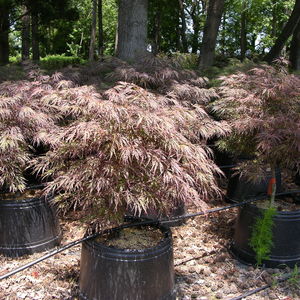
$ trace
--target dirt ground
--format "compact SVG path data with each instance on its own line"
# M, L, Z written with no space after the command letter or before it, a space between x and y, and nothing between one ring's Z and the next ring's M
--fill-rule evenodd
M250 300L269 299L292 300L300 299L299 282L291 280L280 284L275 284L275 279L290 270L268 269L256 269L251 266L243 265L233 258L228 251L233 233L234 220L237 213L237 208L225 212L212 214L206 217L198 217L192 220L188 220L184 226L173 228L176 287L178 300L196 299L201 300L231 299L252 289L270 283L274 283L273 287L246 298ZM7 300L23 299L37 300L42 299L46 300L55 299L73 300L78 299L78 290L80 255L81 246L77 245L7 279L0 281L0 300ZM85 229L80 222L68 219L60 221L63 232L63 244L78 239L83 236ZM38 258L48 252L43 252L31 256L15 259L0 256L0 275ZM192 207L189 212L196 211ZM223 206L224 202L217 205Z

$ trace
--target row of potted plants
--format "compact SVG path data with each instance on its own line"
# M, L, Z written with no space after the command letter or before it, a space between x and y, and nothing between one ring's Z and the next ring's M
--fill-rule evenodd
M136 215L147 214L150 210L166 214L184 203L192 203L205 209L207 200L220 194L216 178L221 172L212 159L211 150L206 146L208 138L227 135L218 146L238 156L251 157L251 161L242 161L238 171L251 180L265 177L266 172L271 172L271 193L273 198L276 191L274 181L275 168L299 170L300 128L299 96L300 90L299 78L286 72L285 67L279 65L275 67L261 66L246 73L242 73L224 78L220 91L220 98L212 103L212 110L228 122L215 122L205 111L196 74L185 73L180 82L180 70L173 68L167 72L171 76L166 89L161 86L163 81L156 78L160 73L151 71L149 76L143 73L144 83L159 84L160 93L151 92L132 83L121 82L105 92L99 93L92 87L76 86L61 75L44 76L37 71L30 73L34 80L2 84L0 89L2 134L0 146L2 187L12 192L21 192L25 191L24 170L33 171L48 182L44 191L47 197L56 194L55 201L60 210L80 209L96 217L101 228L122 222L125 213L131 212ZM125 250L110 246L111 241L124 234L118 230L97 240L84 243L82 253L80 286L83 299L107 299L108 295L113 299L123 299L121 294L132 299L175 299L171 235L168 229L160 228L161 235L149 228L142 235L156 241L156 247ZM299 261L299 241L293 237L292 253L280 254L287 237L279 223L290 224L295 235L299 228L297 213L278 213L271 221L267 233L257 225L256 234L252 229L252 225L262 210L252 206L247 206L241 210L234 240L233 251L239 258L248 262L254 262L257 257L267 265L284 264L293 265ZM281 218L272 235L274 248L270 246L270 227L277 218ZM52 238L58 243L60 238L57 225L53 225ZM269 244L267 251L257 256L254 250L264 248L264 238ZM196 101L184 101L188 85L190 90L188 94L200 99ZM48 149L42 156L38 154L37 145ZM24 219L25 224L36 218L31 213ZM160 285L162 274L168 284ZM129 231L125 234L139 236L136 232ZM140 79L135 69L133 79ZM0 227L1 231L5 231L3 222ZM17 155L9 156L13 150ZM133 292L132 285L138 287ZM229 136L229 124L232 131ZM172 86L176 87L172 94Z
M45 197L41 197L40 185L39 180L27 169L34 156L38 152L43 152L43 147L49 147L49 141L45 138L57 125L57 109L53 104L50 108L40 97L41 90L51 94L50 81L38 80L37 75L33 82L28 81L6 82L1 83L0 88L0 181L1 192L0 197L0 252L5 255L14 257L45 250L59 244L61 236L55 213Z
M300 76L288 74L286 62L278 60L274 66L262 65L243 73L238 73L221 79L223 83L220 89L221 98L212 104L212 108L219 117L224 118L231 124L232 134L219 142L219 147L234 155L238 165L237 172L239 176L233 175L229 181L229 187L228 196L238 201L254 196L265 195L265 200L254 204L244 206L240 211L237 219L232 250L235 255L241 260L248 263L256 263L271 267L282 265L295 266L300 260L300 239L298 233L300 229L300 209L295 205L285 206L285 199L275 200L275 195L281 188L280 170L293 176L300 170ZM291 206L295 209L290 211Z
M210 149L206 145L207 139L215 135L220 136L225 134L228 130L225 123L214 121L200 105L184 105L174 96L151 92L132 83L120 82L105 92L98 92L94 87L76 86L60 74L45 76L34 70L31 74L32 80L13 83L7 82L1 85L2 114L1 123L6 130L15 130L20 133L20 137L13 134L11 139L15 139L13 146L20 151L20 160L14 164L9 160L1 160L3 166L1 175L6 173L5 168L12 167L15 175L1 182L2 187L10 192L25 192L25 185L24 171L36 174L47 182L44 190L45 200L55 194L53 201L61 211L66 212L72 209L79 209L97 219L102 228L123 222L124 214L129 212L135 215L146 214L151 210L157 213L167 214L184 203L191 203L204 208L210 198L220 195L216 179L222 173L213 161ZM143 226L142 240L147 237L146 247L128 249L128 245L120 247L128 250L110 247L111 241L124 234L134 235L141 245L141 234L133 231L125 232L115 231L96 240L84 243L82 250L80 288L82 299L175 299L172 240L170 230L164 227L154 228ZM17 227L26 231L27 224L34 224L36 231L38 224L30 211L29 216L23 218L24 225L10 223L14 228L8 230L8 238ZM2 157L8 156L13 149L3 146L1 153ZM183 77L186 85L188 80L195 80L195 74L189 73ZM25 254L14 250L10 252L1 252L14 256ZM20 200L31 207L33 199L29 194L29 203L26 199ZM6 230L7 221L3 221L0 228L1 232ZM37 146L47 151L38 156ZM9 140L3 130L1 141ZM38 211L37 216L43 219L49 218ZM21 248L8 242L5 247ZM30 248L26 242L21 241L26 251ZM60 237L56 231L57 241Z

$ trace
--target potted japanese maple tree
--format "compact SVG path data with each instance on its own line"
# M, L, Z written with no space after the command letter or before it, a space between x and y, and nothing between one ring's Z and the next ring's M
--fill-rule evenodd
M101 227L122 223L124 214L129 210L139 215L153 208L167 214L179 203L191 203L203 208L210 198L220 193L215 177L221 172L211 159L210 152L205 143L207 137L216 134L223 134L225 130L222 124L214 121L201 109L184 107L180 103L159 94L150 92L132 83L121 82L101 95L91 88L86 95L89 100L85 105L77 91L68 99L73 99L75 105L86 109L81 118L69 124L55 133L57 142L45 156L36 160L35 168L46 176L51 176L53 180L48 183L45 192L58 194L57 201L61 208L67 210L71 208L81 209L83 214L97 218ZM82 248L80 279L80 291L82 299L175 299L172 240L171 231L164 227L155 225L129 230L114 230L107 235L85 242Z
M55 118L49 113L50 109L46 102L40 101L41 93L50 93L48 83L42 80L29 81L25 80L13 82L3 82L0 86L0 201L0 253L9 256L19 256L45 250L58 245L60 241L60 232L56 215L47 198L42 195L39 181L28 168L33 158L44 146L48 144L47 135L56 125Z
M300 143L300 76L289 74L283 61L277 61L274 66L261 65L245 73L239 73L223 78L223 84L221 88L221 98L214 103L213 108L221 116L227 119L232 127L232 135L223 141L223 146L235 153L244 152L251 154L252 159L241 163L238 169L240 176L245 176L249 182L254 182L266 177L266 173L272 174L269 183L269 189L270 201L266 201L263 206L262 203L244 206L240 211L237 221L234 239L233 251L242 260L253 263L257 261L268 266L276 266L283 264L292 266L300 262L300 240L299 236L300 224L300 209L291 211L280 203L275 201L276 185L276 167L280 167L284 172L289 172L295 168L299 171Z

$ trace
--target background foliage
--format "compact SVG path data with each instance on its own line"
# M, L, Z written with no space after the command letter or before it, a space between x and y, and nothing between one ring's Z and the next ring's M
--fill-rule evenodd
M41 1L21 0L1 0L10 3L10 56L20 56L21 46L21 17L23 13L22 8L26 4L30 10L37 13L39 17L39 24L40 50L42 56L61 54L77 56L87 60L89 47L92 11L92 1L88 0ZM295 1L291 0L227 0L225 5L217 41L217 56L222 54L222 59L229 57L241 57L241 23L243 17L245 22L246 56L250 58L261 57L272 45L289 17ZM185 52L199 52L207 10L208 1L184 0L183 4L186 30L182 35L181 30L183 26L179 0L165 1L149 0L148 29L149 49L155 47L158 52L166 53ZM118 5L116 0L102 0L103 14L102 18L103 24L104 55L114 55ZM187 48L183 45L185 37L187 44Z

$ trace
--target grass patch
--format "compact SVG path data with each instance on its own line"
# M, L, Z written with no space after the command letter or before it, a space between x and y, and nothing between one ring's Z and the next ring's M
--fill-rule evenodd
M63 68L69 65L76 65L85 63L85 62L82 58L74 56L56 55L48 55L48 56L41 58L40 62L39 63L42 69L50 70L54 70Z

